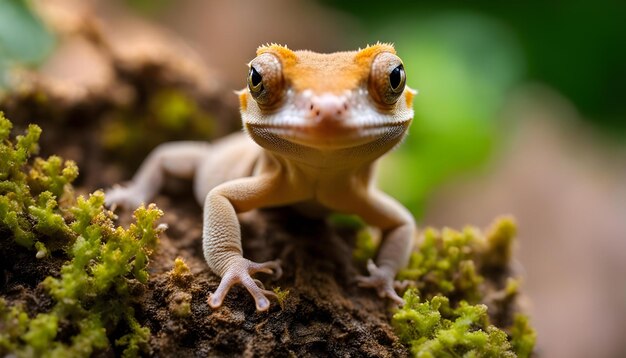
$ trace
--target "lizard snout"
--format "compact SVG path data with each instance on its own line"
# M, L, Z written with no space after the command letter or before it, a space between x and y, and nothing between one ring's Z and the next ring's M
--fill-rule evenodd
M344 96L339 96L332 94L321 94L323 95L312 96L309 102L307 117L319 124L330 124L340 122L346 117L349 109L347 98Z

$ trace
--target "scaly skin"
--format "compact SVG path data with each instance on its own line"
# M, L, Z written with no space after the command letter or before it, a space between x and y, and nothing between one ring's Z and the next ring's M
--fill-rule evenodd
M306 51L292 51L283 46L271 45L260 47L254 60L249 64L248 87L238 92L245 135L241 133L232 135L212 144L196 142L180 142L163 144L151 153L127 187L117 186L107 192L107 204L131 207L147 202L159 191L165 174L193 178L196 198L204 206L203 239L204 254L209 267L223 278L217 290L207 299L210 307L219 308L232 285L240 283L250 292L259 311L268 310L272 292L265 290L251 275L258 272L281 274L280 261L257 263L243 258L240 229L237 214L254 209L312 202L331 211L360 215L369 225L379 227L384 235L375 263L368 261L369 276L357 277L359 286L375 288L379 295L401 304L402 300L394 290L394 278L399 269L407 264L416 228L412 215L395 200L377 189L373 179L376 160L401 142L413 117L412 101L415 91L405 86L405 76L401 61L390 44L377 44L358 51L321 54Z

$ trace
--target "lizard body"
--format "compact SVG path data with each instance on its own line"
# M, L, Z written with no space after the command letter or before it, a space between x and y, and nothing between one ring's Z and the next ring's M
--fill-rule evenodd
M215 308L220 306L232 285L239 283L246 287L255 300L257 310L265 310L270 306L267 296L273 293L258 286L251 275L258 272L281 274L280 261L256 263L243 258L240 229L237 214L258 208L313 203L330 211L359 215L369 225L382 229L383 238L375 263L368 262L369 277L358 277L359 285L377 289L380 296L402 303L393 286L395 273L407 263L416 228L413 217L402 205L376 188L373 178L376 160L401 142L413 117L412 101L415 91L407 87L403 65L391 45L377 44L358 51L322 54L306 51L292 51L283 46L271 45L260 47L254 60L249 63L248 87L238 92L244 130L210 144L199 142L176 142L163 144L152 152L127 187L116 187L107 192L107 204L134 207L151 199L160 189L165 174L193 178L195 196L203 208L203 249L206 260L212 271L222 277L219 287L209 297L209 305Z

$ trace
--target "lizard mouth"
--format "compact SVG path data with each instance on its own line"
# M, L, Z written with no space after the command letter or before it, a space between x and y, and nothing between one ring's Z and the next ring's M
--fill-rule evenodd
M364 126L354 127L341 126L330 128L307 125L299 126L287 125L254 125L249 127L254 133L264 136L271 135L298 145L320 149L340 149L354 147L366 144L387 136L393 137L395 133L402 134L408 126L408 122L398 122L396 123L390 123Z

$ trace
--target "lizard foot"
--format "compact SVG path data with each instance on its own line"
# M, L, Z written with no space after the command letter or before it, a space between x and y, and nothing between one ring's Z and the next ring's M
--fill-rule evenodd
M122 207L126 209L134 209L140 206L145 202L144 197L139 191L135 190L133 186L124 187L119 185L116 185L111 188L105 191L105 205L113 210L118 206Z
M277 297L274 292L265 289L254 280L250 275L259 272L274 274L274 278L279 278L282 274L282 270L280 266L280 260L269 261L262 263L256 263L241 257L240 259L230 266L222 277L219 287L208 297L208 304L213 308L217 308L221 306L226 295L232 286L237 283L241 283L248 291L252 296L255 301L257 311L265 311L271 305L267 296Z
M362 287L375 288L379 296L388 298L400 305L404 305L404 301L396 292L394 288L395 281L394 280L394 273L384 267L379 267L370 259L367 264L367 268L370 275L368 276L357 276L357 281L359 286Z

